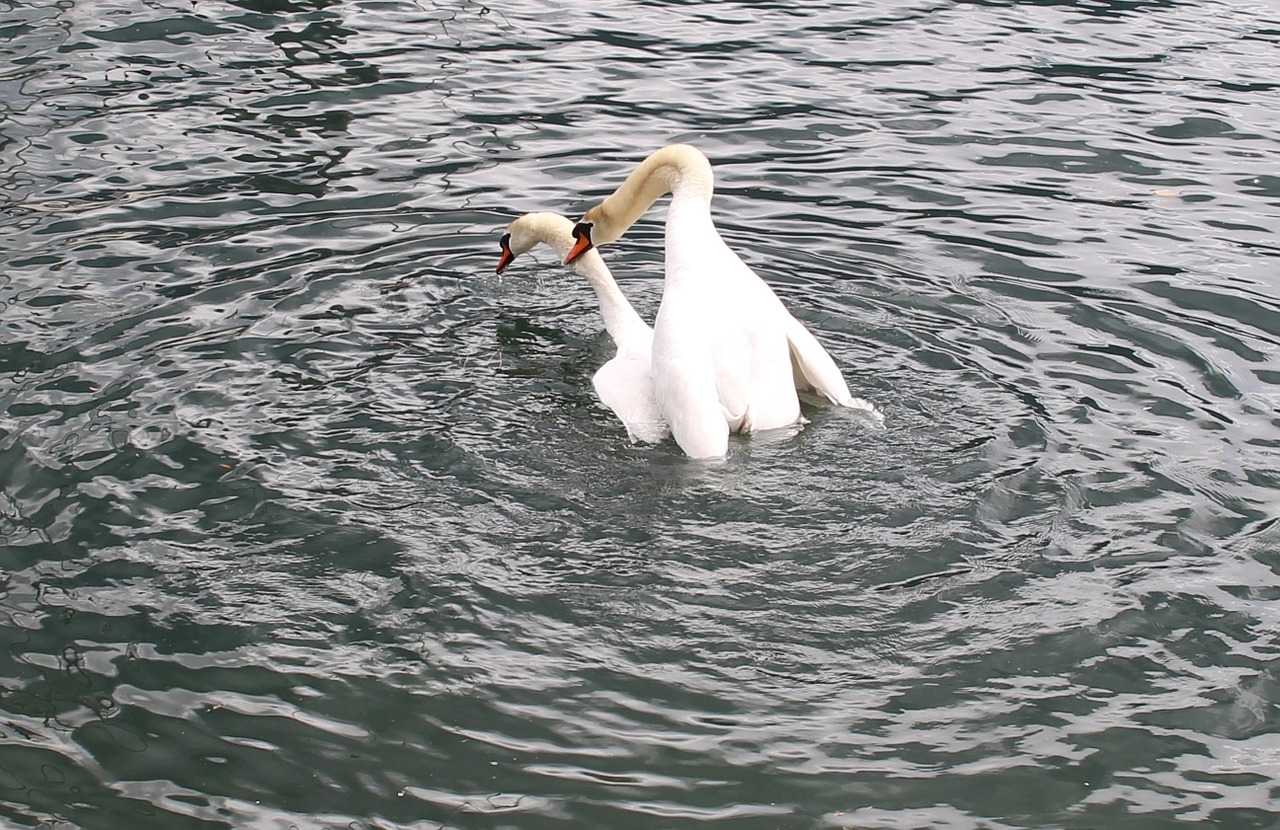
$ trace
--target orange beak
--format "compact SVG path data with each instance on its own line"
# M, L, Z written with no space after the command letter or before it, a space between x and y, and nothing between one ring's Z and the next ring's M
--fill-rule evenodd
M501 241L501 256L496 268L496 273L501 274L510 264L515 259L515 255L511 252L509 244L509 235L504 235Z
M592 224L585 222L580 222L573 229L574 244L565 259L563 264L568 265L572 263L587 251L593 247L590 235Z

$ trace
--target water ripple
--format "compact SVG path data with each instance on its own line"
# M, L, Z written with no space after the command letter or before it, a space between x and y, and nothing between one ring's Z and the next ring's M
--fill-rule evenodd
M22 826L399 827L728 824L738 827L1264 826L1274 822L1277 623L1280 385L1274 55L1280 16L1250 2L1028 2L507 4L302 0L134 4L13 5L0 28L0 384L0 613L1 816ZM885 410L884 430L808 403L803 430L734 440L724 465L691 465L669 444L633 447L590 391L590 375L611 351L586 285L541 253L494 277L499 229L527 209L580 213L656 145L696 141L716 164L718 227L833 352L855 390ZM650 319L661 297L661 213L655 209L606 254L625 291Z

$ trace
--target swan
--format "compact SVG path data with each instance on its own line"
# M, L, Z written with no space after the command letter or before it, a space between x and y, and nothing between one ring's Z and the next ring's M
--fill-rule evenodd
M877 421L882 418L872 403L853 397L835 361L801 322L793 318L770 287L727 246L713 224L710 211L713 188L712 168L704 154L691 145L673 144L657 150L639 164L617 190L587 212L573 230L574 244L564 261L569 265L598 246L617 240L660 196L672 194L666 220L664 290L653 331L651 373L658 405L682 451L693 458L721 458L728 452L728 434L781 428L803 422L797 389L815 391L835 405L861 410Z
M651 373L652 330L626 299L603 260L595 251L574 257L573 268L591 284L595 291L605 326L616 347L616 354L593 374L593 386L600 400L621 420L632 442L658 443L670 433L656 401ZM536 212L523 215L509 224L501 240L501 254L496 271L501 274L517 256L542 243L551 247L561 259L567 258L573 243L571 219L554 213Z

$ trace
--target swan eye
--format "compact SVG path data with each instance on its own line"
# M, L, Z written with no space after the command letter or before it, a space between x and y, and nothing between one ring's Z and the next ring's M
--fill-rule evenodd
M573 239L585 238L589 243L591 240L591 231L594 223L584 221L576 224L572 232Z

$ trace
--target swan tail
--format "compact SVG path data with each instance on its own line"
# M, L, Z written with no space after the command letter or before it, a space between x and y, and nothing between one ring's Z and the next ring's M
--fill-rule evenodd
M730 428L714 383L697 382L699 379L677 368L660 376L655 376L655 386L662 410L667 417L671 433L685 454L693 458L718 458L727 455Z

